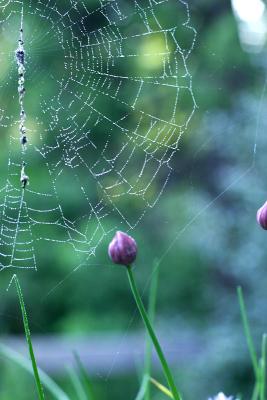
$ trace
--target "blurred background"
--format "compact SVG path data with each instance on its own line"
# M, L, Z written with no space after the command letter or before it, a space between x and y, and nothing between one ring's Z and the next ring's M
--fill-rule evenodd
M266 199L266 42L267 12L265 3L260 0L214 2L210 0L190 1L188 9L183 1L150 2L146 0L105 2L94 0L78 2L26 0L24 4L25 49L27 54L25 107L30 140L28 148L22 155L18 139L17 67L14 58L20 24L22 2L18 1L0 1L0 82L1 248L1 341L26 355L25 342L17 295L13 286L6 291L13 273L17 272L24 293L38 364L47 372L75 399L75 394L68 370L75 365L73 352L77 352L89 372L97 399L135 399L142 376L145 333L130 292L125 271L108 260L107 247L117 228L126 231L136 238L140 248L134 272L147 305L151 276L158 264L159 276L155 326L185 399L207 398L221 391L247 399L252 394L254 379L242 327L236 292L238 284L243 287L254 337L259 350L262 334L266 329L267 286L265 233L256 225L256 211ZM36 399L33 378L5 357L1 357L0 398L5 399ZM10 212L9 222L19 218L17 205L6 204L8 196L22 196L19 188L20 164L23 158L31 181L24 197L23 219L16 223L19 240L11 230L10 243L4 238L6 209ZM7 259L13 244L26 246L30 257ZM153 377L165 382L155 356L153 360ZM161 400L164 396L153 389L153 399Z

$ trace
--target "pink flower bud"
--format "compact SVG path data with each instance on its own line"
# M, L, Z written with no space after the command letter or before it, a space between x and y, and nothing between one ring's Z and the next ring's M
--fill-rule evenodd
M132 264L136 258L137 252L137 245L134 239L128 235L120 231L117 231L113 239L109 245L108 252L109 256L114 263L123 265L128 266Z
M257 211L257 221L262 228L266 230L267 230L267 200L262 207Z

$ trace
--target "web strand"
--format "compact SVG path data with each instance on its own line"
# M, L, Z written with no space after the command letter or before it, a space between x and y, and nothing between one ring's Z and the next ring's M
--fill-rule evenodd
M12 132L16 123L16 115L1 105L0 128L10 136L7 179L2 191L1 246L0 263L2 270L8 267L37 268L39 243L50 243L54 248L71 246L76 256L78 266L93 256L103 239L117 229L132 230L138 225L148 210L156 205L168 182L172 169L172 160L179 147L180 140L188 125L196 108L192 87L192 78L186 64L195 43L195 31L190 25L188 4L181 0L145 1L100 1L92 7L85 2L68 1L62 4L52 1L26 2L11 0L0 4L0 27L13 39L19 29L19 45L15 54L19 77L19 103L20 111L19 126L21 150ZM8 50L11 45L8 41L4 47L10 63L10 71L1 87L10 91L13 86L13 77L14 56L9 55ZM66 191L69 184L79 199L77 210L82 210L81 215L71 211ZM190 39L186 47L179 42L179 29L184 30ZM41 181L31 172L34 167L33 159L37 160ZM128 212L133 198L138 206L134 215ZM154 100L148 102L146 98L149 93L154 93ZM27 96L25 97L25 77L27 69ZM111 215L117 222L113 226L109 223ZM191 105L183 110L183 99ZM54 63L51 67L47 65L48 56ZM16 255L16 250L21 245L19 250L25 257ZM174 19L170 18L175 9L178 16ZM17 184L21 180L22 190ZM27 110L27 129L25 106Z

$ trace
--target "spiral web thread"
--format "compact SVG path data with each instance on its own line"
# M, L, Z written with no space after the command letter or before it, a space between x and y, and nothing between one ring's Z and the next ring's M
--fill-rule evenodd
M0 236L0 268L37 268L39 243L48 242L52 252L55 246L73 249L78 262L90 257L104 238L118 228L129 231L136 227L146 212L157 203L168 181L172 168L172 159L178 149L179 142L196 108L192 87L192 80L187 66L188 60L195 43L195 31L190 25L188 4L181 0L148 0L72 1L32 0L26 1L6 0L0 2L0 63L1 67L0 78L0 127L2 147L9 150L1 157L0 198L1 221ZM22 26L25 57L25 71L26 91L24 103L20 108L16 96L18 88L18 67L15 53ZM132 198L139 204L135 213L128 213ZM74 192L79 204L72 204ZM26 117L21 115L21 108L25 106ZM183 101L187 101L187 109L183 108ZM28 138L23 142L23 133Z

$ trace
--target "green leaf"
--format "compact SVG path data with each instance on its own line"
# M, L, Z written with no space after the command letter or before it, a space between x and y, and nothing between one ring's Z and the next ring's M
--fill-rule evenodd
M20 354L6 346L0 343L0 353L5 357L19 366L24 370L28 372L33 375L33 371L32 367L31 362L24 357ZM71 400L68 396L50 377L43 371L39 367L40 378L43 384L49 392L53 395L56 400Z
M159 272L159 268L157 262L155 260L151 280L149 296L148 313L149 320L151 321L152 325L154 324L155 316L156 304L158 284ZM146 336L145 357L145 364L144 377L146 378L145 382L147 382L145 390L145 400L150 400L151 396L150 391L150 382L149 378L151 375L151 367L152 347L151 342L148 332Z
M74 354L74 355L76 362L77 367L81 382L84 388L86 393L89 395L89 399L92 400L96 399L95 398L95 397L92 384L87 372L79 356L75 351Z
M174 399L174 398L170 390L168 389L163 385L153 378L151 376L150 380L152 384L156 387L163 393L167 396L172 399Z
M71 381L75 390L76 396L77 396L77 400L88 400L88 398L85 392L82 384L78 375L74 369L72 368L68 368L68 372Z
M37 364L35 358L34 352L31 340L31 335L28 320L26 309L23 297L23 294L20 286L19 281L16 275L13 275L11 282L11 284L14 280L20 304L20 305L25 333L32 365L33 373L37 389L39 400L45 400L44 392L43 389L39 375Z
M247 314L246 308L244 300L242 288L239 286L237 289L239 303L241 314L244 331L247 342L248 347L252 363L256 380L258 380L258 367L257 356L256 352L255 347L251 333L249 324Z
M267 337L265 333L262 338L262 342L261 357L259 362L260 376L260 400L265 400L266 382L266 345Z

